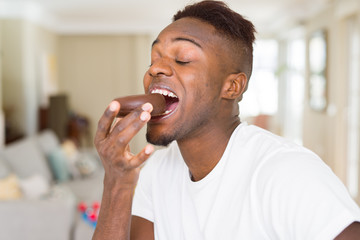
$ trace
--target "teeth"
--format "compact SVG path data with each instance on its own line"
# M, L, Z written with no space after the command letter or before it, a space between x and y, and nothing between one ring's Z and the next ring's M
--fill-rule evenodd
M173 93L164 89L155 89L151 91L151 93L155 93L164 95L165 96L176 98L178 97Z
M166 115L170 113L171 112L173 111L171 110L167 110L163 113L159 115Z

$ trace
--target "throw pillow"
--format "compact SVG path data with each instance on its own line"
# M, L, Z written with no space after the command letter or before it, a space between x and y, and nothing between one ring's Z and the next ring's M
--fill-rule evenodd
M65 154L62 150L61 147L58 147L49 154L48 158L50 167L53 173L55 179L59 182L61 182L66 181L70 179L70 174L67 167L67 162Z
M48 182L46 180L42 175L34 175L30 177L25 179L20 179L20 185L22 192L27 199L37 199L48 192L50 187Z
M4 157L0 155L0 179L2 179L8 176L11 172L9 165L8 165L4 159Z
M44 156L37 143L35 137L26 137L26 138L19 140L9 144L4 148L3 153L4 158L15 174L20 178L27 178L33 176L31 175L40 174L46 178L49 183L52 179L51 173L45 156Z
M60 146L60 143L54 131L49 129L44 129L46 130L41 131L36 137L37 142L40 148L44 155L48 155L59 146Z
M82 153L76 162L76 165L79 171L83 177L88 177L94 174L96 171L98 167L98 161L91 155L86 153Z
M70 140L65 140L61 145L61 147L66 157L67 166L70 173L73 178L79 178L81 175L76 165L76 162L79 156L79 152L74 142Z
M3 179L0 179L0 200L13 200L18 199L22 197L21 191L18 183L18 179L15 174L10 174L9 176Z

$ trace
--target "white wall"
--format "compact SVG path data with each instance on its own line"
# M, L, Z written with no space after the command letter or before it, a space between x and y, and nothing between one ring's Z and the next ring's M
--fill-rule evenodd
M41 57L44 53L51 53L56 52L56 35L28 21L17 19L2 19L3 26L2 29L3 64L2 79L3 79L2 102L6 114L7 119L13 127L19 132L25 135L33 135L37 132L38 124L38 113L40 102L41 90Z
M308 38L315 30L324 29L328 32L328 49L327 92L328 106L326 110L322 112L317 112L310 109L308 99L309 94L306 92L304 115L304 123L303 142L305 146L311 149L321 156L340 178L346 184L347 134L347 101L348 91L347 87L348 67L347 61L348 57L348 49L347 20L355 15L360 16L360 2L352 0L343 0L335 3L327 10L308 20L306 26ZM309 78L308 81L306 89L309 90Z
M23 69L22 65L23 53L22 39L24 38L23 29L23 20L3 20L2 34L3 58L3 67L2 71L3 73L2 77L3 81L3 105L6 116L8 120L14 128L21 132L25 132L25 92L25 88L23 80Z
M60 36L59 41L59 85L60 91L68 94L69 98L70 108L78 114L85 116L90 120L91 128L91 138L94 138L98 120L111 100L118 97L126 95L143 93L142 80L146 68L150 62L149 58L150 54L151 39L147 35L139 36L118 36L114 35L108 36L100 36L92 35L88 36L76 35L71 36ZM137 152L144 146L145 142L144 131L140 135L136 136L131 145L133 151Z

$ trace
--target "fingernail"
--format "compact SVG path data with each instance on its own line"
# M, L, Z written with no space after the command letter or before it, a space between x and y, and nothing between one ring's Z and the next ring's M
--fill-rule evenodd
M152 145L147 145L145 148L145 154L149 155L150 154L152 153L154 148L153 147Z
M117 103L113 101L113 102L110 103L109 110L111 111L115 111L117 108Z
M150 119L151 116L150 116L149 112L142 112L140 116L140 118L142 121L146 121Z
M142 105L142 110L145 111L149 112L152 111L153 107L150 103L146 103Z

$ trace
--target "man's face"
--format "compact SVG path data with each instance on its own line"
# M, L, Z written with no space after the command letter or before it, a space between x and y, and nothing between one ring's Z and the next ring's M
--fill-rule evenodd
M220 111L220 104L221 99L220 94L223 81L227 75L223 67L225 59L222 52L224 42L215 32L214 27L197 19L189 18L184 18L172 23L162 31L154 42L151 53L151 65L146 73L144 77L144 87L146 93L161 93L167 96L167 111L165 115L153 119L148 123L147 136L147 140L151 143L157 145L166 145L175 140L184 140L188 138L194 137L209 130L209 125L213 119Z

